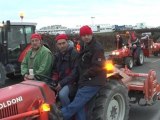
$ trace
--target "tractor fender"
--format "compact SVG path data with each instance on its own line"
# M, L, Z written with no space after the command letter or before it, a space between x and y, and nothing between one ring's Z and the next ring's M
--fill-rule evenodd
M31 48L31 45L30 44L28 45L27 46L21 53L18 59L18 63L19 61L21 63L25 57L27 53Z
M6 76L6 71L4 66L0 61L0 86L1 86L5 84Z

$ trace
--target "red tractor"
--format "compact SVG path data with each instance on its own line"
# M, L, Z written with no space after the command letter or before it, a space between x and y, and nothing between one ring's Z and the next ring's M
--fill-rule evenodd
M150 106L154 104L159 98L160 89L160 85L157 80L156 75L156 71L150 70L148 74L142 73L134 73L126 68L117 69L111 62L106 62L106 66L104 67L107 71L106 78L107 76L106 84L89 102L86 106L87 120L128 120L129 114L129 103ZM0 97L0 119L7 120L52 120L54 114L51 110L50 107L57 102L55 93L50 89L46 83L38 81L32 81L28 80L17 84L0 89L1 96ZM43 79L44 80L49 78L44 76L39 75L40 77L35 78L39 80ZM141 102L142 99L145 103Z
M146 54L146 57L150 57L153 53L154 56L158 56L158 55L160 52L160 45L159 41L154 42L153 39L150 38L150 34L146 34L148 33L144 34L143 35L145 36L141 37L141 43L144 54Z
M156 42L154 43L153 41L153 45L151 47L152 52L154 56L158 56L158 55L160 52L160 43Z
M48 119L53 116L50 114L51 115L47 114L51 111L51 106L54 102L55 104L55 95L53 91L43 82L31 81L28 80L17 84L3 88L0 89L1 94L0 99L0 119L7 120L48 120Z
M123 47L118 49L117 47L117 50L113 50L109 56L109 59L113 61L115 64L119 64L124 66L127 65L127 67L131 69L134 65L135 64L139 65L143 65L144 61L144 55L146 54L144 54L142 49L140 43L139 39L137 38L135 42L130 43L130 44L129 46L128 42L124 42L123 46L121 46ZM119 34L124 37L122 38L126 41L127 41L126 38L126 34Z

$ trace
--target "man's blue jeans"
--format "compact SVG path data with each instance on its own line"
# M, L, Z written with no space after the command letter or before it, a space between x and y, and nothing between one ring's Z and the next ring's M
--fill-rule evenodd
M77 113L77 116L76 116L78 120L86 120L86 114L84 113L87 113L83 110L85 110L85 106L88 101L96 94L101 87L99 86L85 86L83 87L78 89L78 90L74 99L70 104L65 107L61 109L64 119L64 120L68 120L72 118L71 117Z
M69 89L68 85L64 86L59 92L59 98L62 105L62 107L63 107L67 106L70 102L69 95Z

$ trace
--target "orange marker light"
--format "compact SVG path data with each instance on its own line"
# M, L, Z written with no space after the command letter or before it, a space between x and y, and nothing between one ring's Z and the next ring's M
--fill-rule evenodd
M114 66L111 60L107 60L105 63L105 69L108 71L113 71L114 70Z
M50 105L46 103L43 103L40 108L41 112L46 112L50 111Z

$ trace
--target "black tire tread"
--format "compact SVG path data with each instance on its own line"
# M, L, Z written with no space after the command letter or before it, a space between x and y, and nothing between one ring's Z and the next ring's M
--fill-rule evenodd
M94 98L90 101L88 107L89 105L88 109L89 107L88 111L87 120L104 120L104 116L105 106L106 100L112 96L109 95L112 95L116 90L120 89L124 92L122 93L125 97L126 106L125 119L123 120L127 120L128 119L129 111L129 105L128 92L126 88L120 81L115 80L111 80L109 81L108 81L106 86L101 89Z

